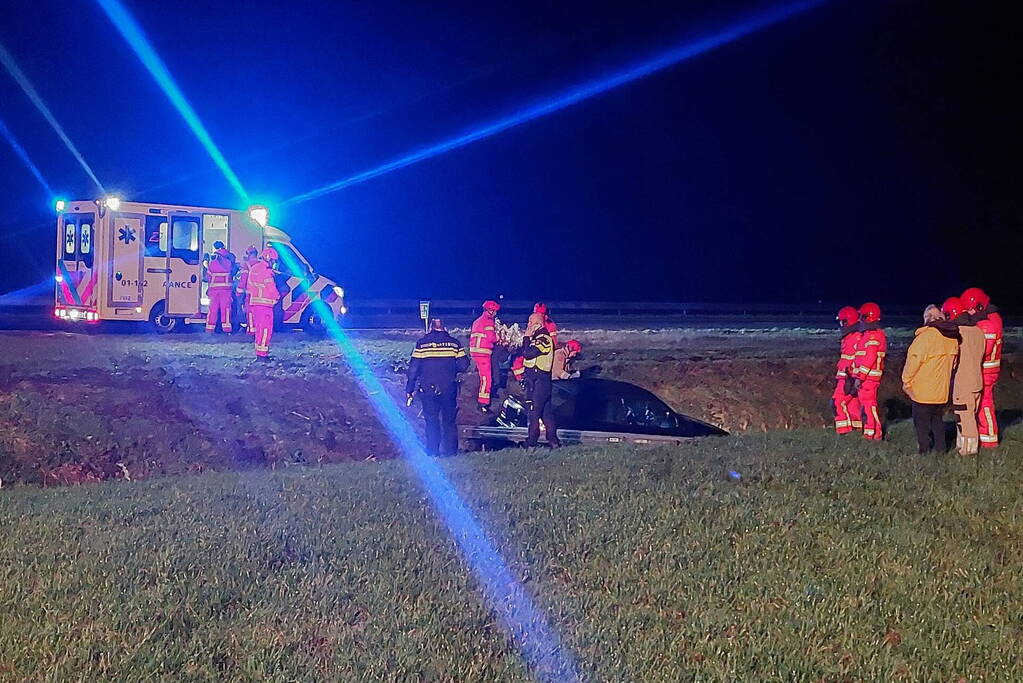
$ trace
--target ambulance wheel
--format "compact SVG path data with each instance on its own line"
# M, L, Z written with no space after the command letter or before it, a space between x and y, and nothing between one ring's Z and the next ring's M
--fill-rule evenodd
M307 333L314 336L321 337L325 335L327 330L323 316L310 306L304 314L302 320L302 327Z
M179 330L182 325L181 318L171 317L165 313L166 307L165 302L160 302L154 306L150 315L150 326L152 330L159 334L168 334Z

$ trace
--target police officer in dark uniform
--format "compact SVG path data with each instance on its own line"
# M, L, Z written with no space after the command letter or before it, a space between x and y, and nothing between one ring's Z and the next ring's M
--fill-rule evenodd
M525 379L528 407L528 432L525 444L528 448L538 446L540 431L540 420L542 419L546 429L547 441L550 446L556 448L561 446L557 434L552 402L552 371L554 359L554 342L546 328L541 328L533 334L523 352L525 363Z
M425 423L427 452L431 455L452 455L457 452L458 438L456 421L458 388L457 375L468 368L469 358L461 344L447 333L441 320L434 317L431 321L431 331L418 340L412 353L406 386L406 393L410 403L417 394L420 399Z

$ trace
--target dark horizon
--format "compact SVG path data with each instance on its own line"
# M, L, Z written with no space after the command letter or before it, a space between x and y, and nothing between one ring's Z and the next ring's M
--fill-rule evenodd
M136 2L128 5L252 198L275 207L274 223L290 233L317 269L343 282L352 298L480 299L503 294L511 299L763 302L936 303L970 284L986 288L995 302L1022 303L1014 258L1023 246L1023 209L1016 189L1020 108L1011 86L1020 80L1011 20L994 10L961 3L828 1L773 26L515 128L308 202L279 207L284 200L461 134L690 40L738 23L775 3L649 3L620 10L581 5L484 7L458 2L424 8L390 2L315 6L300 12L261 0L237 8L186 1L173 6ZM0 10L1 39L108 190L132 200L237 207L238 196L96 3L46 3L10 3ZM54 243L51 200L5 141L0 141L0 178L14 204L0 221L0 238L8 256L0 291L16 290L51 277ZM96 197L99 192L8 73L1 72L0 115L55 192L68 198ZM75 37L66 50L53 36Z

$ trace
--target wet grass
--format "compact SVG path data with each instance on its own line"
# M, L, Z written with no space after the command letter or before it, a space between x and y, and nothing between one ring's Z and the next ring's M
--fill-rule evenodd
M891 442L873 446L809 430L696 441L670 449L589 448L480 454L441 462L521 578L547 612L588 680L1023 680L1023 443L1014 426L1001 449L974 459L913 457L908 425L899 424ZM45 490L26 487L0 491L0 680L523 680L530 675L405 463L399 460L158 479Z

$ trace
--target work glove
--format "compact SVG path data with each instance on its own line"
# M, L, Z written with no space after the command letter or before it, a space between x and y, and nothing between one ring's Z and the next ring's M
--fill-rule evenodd
M579 371L574 371L576 372L572 372L569 376L570 379L574 379L582 377L581 376L581 372Z

